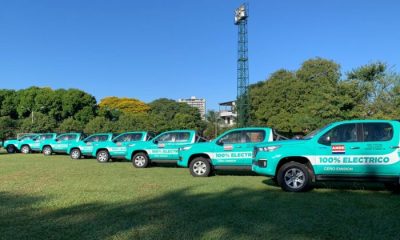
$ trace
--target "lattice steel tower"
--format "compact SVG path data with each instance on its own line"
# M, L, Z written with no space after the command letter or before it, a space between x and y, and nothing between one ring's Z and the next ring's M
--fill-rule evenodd
M237 71L237 98L236 105L237 119L237 123L238 127L245 127L249 124L250 118L250 100L248 88L249 88L249 74L248 51L248 34L247 30L248 10L248 4L243 4L235 10L235 23L238 27L238 48Z

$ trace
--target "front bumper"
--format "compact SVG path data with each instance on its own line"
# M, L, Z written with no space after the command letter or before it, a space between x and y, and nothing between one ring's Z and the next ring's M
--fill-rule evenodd
M275 174L274 168L273 170L271 167L270 165L269 167L268 160L266 159L258 159L260 160L253 161L252 167L252 171L257 173L257 174L269 176L274 176Z

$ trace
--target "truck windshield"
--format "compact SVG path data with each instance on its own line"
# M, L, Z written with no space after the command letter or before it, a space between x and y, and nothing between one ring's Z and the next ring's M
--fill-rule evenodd
M332 125L330 124L327 125L321 128L315 130L311 132L303 138L303 140L307 140L311 139L316 135L330 126Z

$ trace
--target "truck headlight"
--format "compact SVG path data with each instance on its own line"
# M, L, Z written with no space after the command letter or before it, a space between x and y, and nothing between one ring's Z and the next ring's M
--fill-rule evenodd
M258 147L257 150L257 151L264 152L271 152L276 150L280 148L282 146L278 145L273 145L275 146Z

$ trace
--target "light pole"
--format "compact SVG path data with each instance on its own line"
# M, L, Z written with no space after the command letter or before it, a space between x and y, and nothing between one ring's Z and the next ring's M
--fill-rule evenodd
M31 121L33 125L34 121L34 112L33 108L24 107L24 105L22 108L27 110L32 113L30 114L31 116ZM40 106L40 109L44 109L46 107L44 106Z

